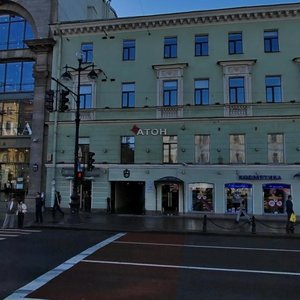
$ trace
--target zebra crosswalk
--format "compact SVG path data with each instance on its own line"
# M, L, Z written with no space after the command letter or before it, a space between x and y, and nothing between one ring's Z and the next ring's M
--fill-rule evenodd
M0 229L0 241L2 241L9 238L14 238L18 237L32 234L37 233L42 231L40 230L22 229Z

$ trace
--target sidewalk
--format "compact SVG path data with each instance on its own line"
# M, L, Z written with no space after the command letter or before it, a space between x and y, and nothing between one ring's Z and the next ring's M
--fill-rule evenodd
M255 218L255 224L248 223L246 219L242 217L239 224L235 224L235 215L193 215L187 214L175 216L155 215L131 215L107 214L102 211L93 211L92 213L80 212L78 219L71 218L68 210L63 218L58 212L54 219L50 210L48 209L44 214L44 220L43 224L34 223L34 213L28 213L25 217L25 227L33 227L73 229L94 230L128 232L156 232L179 233L214 234L233 235L251 235L300 238L299 229L296 225L294 234L287 234L285 230L286 216L279 217L277 216L259 216Z

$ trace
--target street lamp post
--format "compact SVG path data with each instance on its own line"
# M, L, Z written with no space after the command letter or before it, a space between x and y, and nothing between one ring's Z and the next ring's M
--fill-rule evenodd
M87 69L91 69L88 75L89 78L95 80L98 76L95 70L95 65L91 64L82 66L82 60L80 57L78 60L78 67L73 67L66 65L65 67L65 71L62 76L63 79L68 80L72 80L71 74L69 70L76 72L78 77L77 82L77 94L73 93L76 97L76 102L75 125L75 134L74 157L74 164L73 183L73 187L71 197L70 196L71 221L77 222L79 217L80 196L78 192L79 182L78 174L79 168L79 158L78 154L79 150L79 139L80 117L80 95L81 73Z

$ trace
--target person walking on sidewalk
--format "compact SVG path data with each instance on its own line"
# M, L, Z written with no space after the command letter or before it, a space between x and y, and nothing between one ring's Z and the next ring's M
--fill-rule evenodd
M11 200L7 202L6 209L7 209L6 212L5 219L2 226L3 229L8 228L14 228L15 217L18 209L18 205L15 198L11 198Z
M242 195L238 195L239 197L239 201L240 205L239 209L237 213L235 222L238 223L239 223L240 218L242 215L246 217L250 223L251 221L251 219L249 215L247 214L246 207L245 199L240 196Z
M24 224L24 218L25 214L27 211L27 206L22 199L21 201L20 199L18 206L18 213L17 211L18 219L18 228L23 228Z
M38 223L43 223L43 217L42 208L44 204L44 202L40 192L38 192L36 193L35 202L35 210L36 208L35 214L36 218L35 222Z
M289 195L287 200L286 203L287 222L286 227L286 232L289 233L293 233L294 231L294 223L290 221L291 214L294 213L293 206L292 197L293 196Z
M55 191L55 195L54 204L52 210L52 215L54 219L55 217L56 213L56 209L62 216L64 216L64 212L61 209L61 195L59 191Z

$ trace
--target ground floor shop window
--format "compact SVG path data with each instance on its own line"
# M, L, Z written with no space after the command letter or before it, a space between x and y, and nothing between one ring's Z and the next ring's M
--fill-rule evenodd
M214 189L214 185L213 184L205 183L195 183L189 185L189 188L191 192L192 196L192 211L206 212L210 212L214 211L213 194Z
M0 163L0 202L8 199L12 193L16 194L21 193L27 193L28 189L29 171L29 164L23 163Z
M250 202L252 198L252 184L240 183L228 183L230 184L225 184L226 206L226 212L229 213L236 213L239 211L242 200L243 201L247 212L249 209Z
M291 193L291 186L287 184L264 184L263 186L264 208L264 213L277 214L283 214L284 212L285 202L287 198Z

